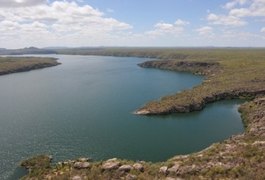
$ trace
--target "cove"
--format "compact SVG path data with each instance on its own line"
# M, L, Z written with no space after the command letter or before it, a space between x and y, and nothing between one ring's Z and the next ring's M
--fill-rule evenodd
M144 69L136 66L147 59L90 56L51 55L58 58L62 65L45 69L21 73L0 76L1 89L0 98L0 145L0 179L6 179L22 172L16 168L20 160L39 154L52 154L55 161L87 156L97 160L115 157L136 160L142 160L155 162L165 160L175 155L195 152L203 149L213 143L226 139L232 135L243 132L243 126L237 108L241 101L223 101L208 105L203 111L184 114L178 114L166 116L136 116L132 112L149 101L190 88L202 82L203 77L182 73L152 69Z

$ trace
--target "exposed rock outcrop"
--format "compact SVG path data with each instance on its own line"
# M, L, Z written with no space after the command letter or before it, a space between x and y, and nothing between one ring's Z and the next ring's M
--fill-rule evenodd
M112 158L114 159L110 159L103 163L102 168L104 170L111 170L118 169L121 164L116 158Z
M86 169L91 167L91 164L88 162L75 162L74 164L74 168L79 169Z

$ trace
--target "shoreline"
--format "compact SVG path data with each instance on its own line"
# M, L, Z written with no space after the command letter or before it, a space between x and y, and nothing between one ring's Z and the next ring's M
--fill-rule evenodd
M0 57L0 76L5 75L11 74L15 73L26 72L33 70L42 69L55 66L62 64L58 62L56 58L52 58L34 57L26 57L20 56L22 57Z
M167 58L157 57L159 59L165 59L167 63L163 60L153 61L149 61L148 68L154 68L178 71L184 71L196 74L205 75L206 78L203 83L191 89L186 90L171 96L163 97L161 100L148 103L143 107L139 109L143 112L148 112L147 115L166 114L180 112L189 112L202 109L207 103L225 99L241 98L250 100L239 107L245 128L245 132L239 135L235 135L230 138L219 143L214 144L200 152L182 156L175 156L167 161L158 163L138 162L116 159L110 159L106 161L100 161L94 162L82 159L70 160L59 162L54 165L50 164L51 159L46 156L38 156L22 162L23 166L30 170L29 174L22 179L38 178L43 179L63 178L72 179L168 179L172 178L195 179L238 179L242 178L255 179L260 179L265 178L263 171L265 168L265 130L265 79L264 75L265 65L265 57L263 52L245 51L225 53L220 55L218 51L211 54L206 52L202 56L200 52L197 59L197 52L186 55L171 61L167 61ZM252 57L252 59L245 59L245 57ZM43 163L47 165L42 166Z
M156 61L148 61L138 65L143 68L154 68L163 70L167 70L183 72L189 72L191 73L206 76L203 82L197 86L189 90L185 90L181 92L174 95L162 97L162 99L158 101L153 101L148 103L134 112L134 114L139 115L165 115L175 113L185 113L202 110L208 103L212 103L217 101L231 99L246 99L250 100L254 98L259 95L265 95L265 86L263 85L252 89L251 84L257 83L261 84L264 80L249 81L248 83L241 87L233 86L220 87L223 85L219 82L215 83L222 74L224 74L226 69L222 65L218 63L212 63L200 61L167 61L160 60ZM212 85L214 83L218 89L214 89ZM240 83L241 78L240 81L232 83Z
M29 174L21 179L29 179L33 178L46 179L103 179L168 179L172 178L189 179L238 179L246 177L252 179L261 179L265 177L263 171L265 167L264 161L265 159L265 116L264 112L265 108L265 96L258 97L251 101L243 104L239 107L243 122L246 128L244 133L233 136L222 142L215 143L200 152L184 155L179 155L163 162L154 163L142 161L133 161L114 158L102 161L93 161L92 159L85 157L73 160L66 160L52 164L52 157L48 155L42 155L31 158L22 162L21 166L29 170Z

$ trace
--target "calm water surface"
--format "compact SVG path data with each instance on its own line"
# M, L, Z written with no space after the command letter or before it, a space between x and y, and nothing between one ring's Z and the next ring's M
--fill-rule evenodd
M132 112L150 100L158 99L162 96L193 87L202 81L202 77L181 73L151 69L142 69L136 64L147 60L136 58L100 57L92 56L83 56L53 55L58 58L62 65L50 68L22 73L13 74L0 77L0 115L0 179L13 179L24 172L16 167L21 160L37 154L52 154L56 161L66 159L71 159L83 156L87 156L97 160L115 157L137 160L156 161L165 160L177 154L184 154L198 151L213 143L227 138L233 134L237 134L243 131L242 123L237 108L240 101L225 101L209 105L202 111L193 113L164 116L149 117L132 115Z

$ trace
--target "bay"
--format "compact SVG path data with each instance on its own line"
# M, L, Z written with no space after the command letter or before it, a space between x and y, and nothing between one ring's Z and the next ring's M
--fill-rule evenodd
M142 106L149 101L190 88L202 83L203 77L185 73L139 68L137 64L147 60L139 58L123 57L79 56L65 55L48 55L59 59L62 65L44 69L21 73L0 76L1 91L0 89L0 179L11 179L25 173L17 167L20 161L31 156L41 154L52 154L55 161L70 159L87 156L96 160L100 160L115 157L136 160L142 160L155 162L166 160L177 154L185 154L199 151L213 143L227 138L234 134L243 132L243 126L237 108L241 101L223 101L208 105L203 111L184 114L177 114L166 116L142 116L134 115L133 111Z

